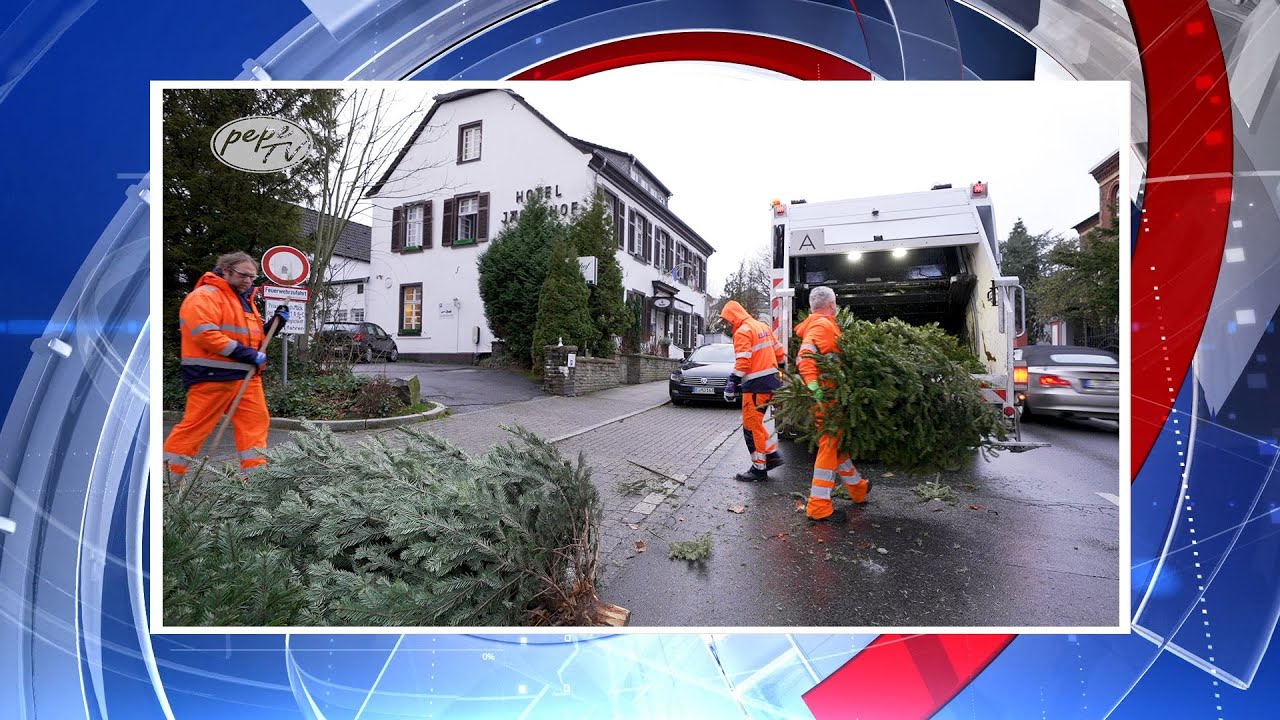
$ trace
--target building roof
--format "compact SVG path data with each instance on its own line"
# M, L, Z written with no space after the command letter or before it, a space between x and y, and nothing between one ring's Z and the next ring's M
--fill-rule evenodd
M624 151L617 150L581 139L570 137L570 140L583 149L588 151L593 150L598 154L603 156L609 163L628 173L632 165L638 166L641 171L656 184L661 191L669 198L673 193L637 158L633 155Z
M1118 172L1119 154L1118 150L1105 157L1089 170L1089 173L1095 177L1100 183L1107 174L1113 172Z
M1100 217L1100 213L1094 213L1093 215L1077 224L1074 227L1078 234L1082 235L1084 231L1080 228L1088 228L1092 229L1092 227L1098 225Z
M573 137L567 134L516 92L500 88L461 89L434 96L432 106L379 180L371 186L366 196L375 196L390 179L395 170L429 125L431 120L440 107L447 103L489 92L503 92L519 103L576 149L593 157L594 162L588 162L600 169L606 166L616 172L607 173L612 181L630 187L651 211L661 215L708 255L714 253L714 248L666 208L652 199L651 195L631 177L630 170L633 165L639 168L669 198L672 192L632 154Z
M348 221L337 241L333 255L365 262L371 262L371 227L354 221ZM299 206L300 214L300 235L304 237L313 233L316 229L320 215L317 211L305 207Z

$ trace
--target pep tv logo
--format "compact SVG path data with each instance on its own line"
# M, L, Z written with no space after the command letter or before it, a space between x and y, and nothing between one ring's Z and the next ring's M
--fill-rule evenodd
M289 120L265 116L249 116L226 123L213 134L210 142L211 150L218 160L235 169L252 173L270 173L284 170L303 162L310 154L313 146L311 137L305 129Z

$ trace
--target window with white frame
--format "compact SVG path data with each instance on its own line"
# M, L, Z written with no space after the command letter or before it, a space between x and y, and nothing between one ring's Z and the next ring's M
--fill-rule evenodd
M348 311L345 309L338 309L333 312L333 320L339 322L345 322L348 318Z
M643 233L644 217L633 211L628 211L629 221L627 252L633 255L637 254L641 243L643 240Z
M408 285L401 285L400 290L401 309L400 320L400 333L420 333L422 325L422 310L423 288L422 283Z
M664 230L659 230L657 234L657 241L655 249L655 266L664 273L670 269L669 260L666 251L668 234Z
M459 162L467 162L479 160L481 156L482 130L480 123L474 123L460 127L459 148Z
M457 203L458 224L457 229L457 239L475 239L478 227L478 213L479 201L477 197L460 198Z
M408 208L408 220L406 228L405 247L420 247L422 244L422 225L424 206L420 205L413 205Z
M351 311L351 320L354 322L363 322L365 314L364 308L352 308Z

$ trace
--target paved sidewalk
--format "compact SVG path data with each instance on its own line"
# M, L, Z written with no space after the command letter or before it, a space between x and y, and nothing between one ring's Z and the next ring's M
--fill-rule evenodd
M666 380L638 385L624 386L577 397L546 396L405 427L424 430L448 439L469 453L482 453L495 444L506 442L511 436L501 428L505 425L520 425L540 436L554 441L572 438L600 426L667 404L669 400ZM353 445L376 435L384 436L388 442L396 443L404 436L396 428L374 431L336 433L343 443ZM236 457L232 434L228 429L219 448L212 452L214 462L234 461ZM290 441L293 432L275 429L269 433L269 447ZM165 421L163 431L166 436L176 421Z
M483 452L495 444L506 442L511 437L501 426L519 425L542 437L555 441L574 436L597 427L668 403L668 382L664 381L615 388L577 397L549 396L450 417L415 426L448 439L470 453Z
M665 556L667 550L645 528L667 521L675 510L729 459L735 457L744 468L750 463L741 432L740 412L729 407L677 407L666 405L560 442L558 446L566 458L576 458L579 452L584 453L603 506L600 586L605 587L618 569L637 554L635 541L641 540ZM697 533L688 533L675 539L692 539Z

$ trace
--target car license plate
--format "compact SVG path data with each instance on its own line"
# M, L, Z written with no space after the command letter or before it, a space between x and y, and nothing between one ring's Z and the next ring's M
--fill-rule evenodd
M1084 380L1082 385L1086 388L1093 389L1118 389L1118 380Z
M694 387L691 391L695 394L714 394L716 388L710 387Z

